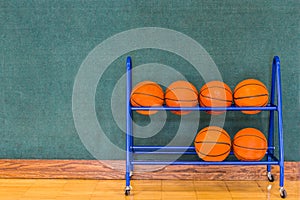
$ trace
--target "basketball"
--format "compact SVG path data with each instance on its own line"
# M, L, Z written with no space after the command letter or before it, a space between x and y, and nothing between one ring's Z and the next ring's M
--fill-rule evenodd
M130 101L132 106L142 107L147 106L145 107L152 106L162 106L164 102L164 94L163 90L157 83L150 81L144 81L139 83L133 88ZM156 113L159 111L150 110L152 111L144 110L138 110L135 112L137 112L143 115L151 115Z
M198 103L198 93L196 87L188 81L181 80L172 83L167 87L165 95L165 101L167 106L172 107L193 107L197 105ZM178 115L184 115L189 113L192 111L176 111L172 110L171 112Z
M200 106L207 107L227 107L231 106L232 102L232 92L229 86L223 82L219 81L212 81L207 83L200 89L199 96L199 102ZM213 114L221 114L225 112L226 111L209 111L206 113Z
M200 158L204 160L205 161L222 161L226 159L230 152L231 148L231 139L227 132L223 129L219 127L215 126L210 126L203 129L199 132L195 138L194 142L195 150Z
M267 150L268 145L267 144L267 140L263 133L257 129L253 128L245 128L241 130L234 136L233 143L233 151L235 155L239 160L246 161L258 161L262 159L265 155Z
M266 87L261 81L254 79L247 79L243 81L242 81L235 87L233 96L234 100L234 103L239 107L255 106L256 107L266 106L268 102L269 95L268 91ZM253 111L242 111L243 113L248 114L255 114L261 112L260 110L255 110Z

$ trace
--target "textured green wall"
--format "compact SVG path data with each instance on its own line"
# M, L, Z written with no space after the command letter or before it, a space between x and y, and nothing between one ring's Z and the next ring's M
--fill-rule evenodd
M241 1L237 0L227 1L184 1L180 0L166 1L128 1L111 0L105 1L4 1L0 1L0 77L1 99L0 114L0 158L7 158L92 159L93 155L85 148L75 128L72 111L72 93L76 75L83 61L92 50L105 39L125 30L142 27L161 27L175 30L191 37L204 47L216 63L224 81L233 89L238 82L249 77L260 79L270 88L272 56L280 55L282 68L283 108L284 129L285 159L291 161L300 161L299 129L300 112L300 23L300 4L298 0L288 1ZM110 100L115 85L125 72L124 61L127 55L132 55L135 65L156 62L171 66L183 74L200 89L202 82L196 75L192 67L186 68L190 64L173 54L158 50L145 49L123 55L113 62L105 72L98 84L95 101L98 120L109 139L122 149L125 145L125 135L113 119ZM268 115L266 112L252 116L232 112L227 114L225 128L233 136L236 131L247 126L254 126L266 132ZM159 134L145 140L137 139L138 143L164 144L173 138L172 131L176 130L179 117L168 114L168 122ZM106 148L99 142L99 148L103 152L103 159L117 159L124 158L126 154L115 154L113 150ZM211 117L205 113L201 113L200 129L206 126ZM143 126L150 122L148 118L135 115L137 121ZM125 121L125 113L120 111L120 119ZM125 98L125 92L120 94L120 98Z

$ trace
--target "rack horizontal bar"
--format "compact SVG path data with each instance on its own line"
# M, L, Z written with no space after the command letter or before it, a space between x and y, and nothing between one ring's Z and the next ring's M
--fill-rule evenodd
M131 164L138 165L279 165L279 161L229 161L215 162L197 161L145 161L139 160L141 161L132 161Z
M155 110L160 111L164 110L168 111L175 110L194 111L231 111L254 110L269 111L273 110L277 110L277 106L273 105L268 105L264 107L238 107L234 105L233 105L229 107L203 107L199 106L191 107L170 107L163 105L165 106L142 107L131 107L131 110Z
M178 151L182 152L187 151L195 151L195 147L177 146L132 146L131 149L134 153L139 152L143 152L143 151L147 152L160 151ZM268 147L269 150L273 150L276 148L274 147Z
M194 155L198 154L194 151L138 151L136 152L132 152L135 154L153 154L151 155L157 154L155 155L162 154L160 155L165 154L169 154L170 156L170 154L174 155L178 154L181 155L179 154L184 155ZM230 155L234 155L234 153L232 152L230 152ZM267 153L266 151L266 155L269 155L268 151Z
M195 151L195 148L194 147L180 146L132 146L132 150L135 151L154 151L163 150L167 150L174 151L172 150L181 151Z
M175 154L190 155L196 155L196 152L194 151L186 151L188 152L182 151L138 151L133 153L138 154Z
M134 146L131 148L133 153L136 154L161 155L165 154L174 155L178 154L185 155L195 155L197 154L194 147L170 146L171 147L161 146ZM269 150L273 150L276 148L274 147L268 147ZM269 155L269 152L267 151L266 150L266 155ZM232 155L235 153L231 152L230 151L230 155ZM272 157L273 155L270 154Z

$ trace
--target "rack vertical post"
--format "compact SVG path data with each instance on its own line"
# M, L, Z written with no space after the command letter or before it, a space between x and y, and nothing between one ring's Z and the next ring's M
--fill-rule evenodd
M131 188L130 183L130 179L132 174L133 168L132 161L133 157L132 152L133 141L132 124L132 112L131 107L130 98L132 87L132 72L131 74L132 66L132 62L131 57L128 57L126 63L127 71L126 76L127 74L127 78L126 103L126 150L126 176L125 174L126 183L125 194L129 196Z
M268 146L270 147L274 147L274 111L272 110L270 111L269 122L268 141ZM272 67L272 73L271 86L270 103L271 105L275 105L275 96L276 72L277 68L273 60ZM272 182L274 181L274 177L271 173L271 165L267 165L267 176L269 181ZM268 148L268 156L267 154L268 161L271 161L271 155L275 154L274 153L274 148Z
M279 153L279 157L280 177L280 184L279 182L280 188L280 193L281 197L285 198L287 195L286 191L283 186L284 186L284 153L283 134L283 130L282 111L282 100L281 83L280 64L280 60L278 56L275 56L273 60L273 64L271 65L276 68L276 72L277 84L276 83L277 89L277 108L278 114L277 112L278 118L278 133Z

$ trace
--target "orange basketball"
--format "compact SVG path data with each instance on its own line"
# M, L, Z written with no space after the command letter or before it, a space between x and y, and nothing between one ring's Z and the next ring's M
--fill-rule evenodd
M241 130L234 136L233 142L232 140L233 146L233 151L235 155L239 160L248 161L258 161L262 159L265 155L268 147L266 138L262 132L254 128L245 128Z
M196 87L188 81L181 80L172 83L167 87L165 95L165 101L167 106L172 107L193 107L197 105L198 103L198 93ZM179 115L184 115L189 113L192 111L170 111L173 113Z
M133 88L130 101L132 106L142 107L144 106L148 107L149 106L162 106L164 101L164 94L163 90L157 83L150 81L144 81L139 83ZM153 111L143 110L137 110L138 113L145 115L151 115L157 113L157 111L151 110Z
M268 91L266 87L263 83L258 80L254 79L247 79L245 80L240 82L235 88L233 96L234 98L234 102L238 107L249 106L256 106L254 107L266 106L268 102L268 95L269 95ZM248 114L255 114L261 112L258 110L254 110L256 111L242 111L243 113Z
M227 107L231 106L232 102L232 92L229 86L226 84L220 81L212 81L207 83L200 89L199 96L199 102L201 106L206 107ZM221 114L225 112L226 111L210 111L206 113L213 114Z
M200 158L204 160L205 161L223 161L229 155L231 148L231 141L230 137L227 132L223 129L219 127L215 126L210 126L203 129L199 132L198 133L194 141L195 150Z

